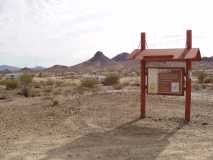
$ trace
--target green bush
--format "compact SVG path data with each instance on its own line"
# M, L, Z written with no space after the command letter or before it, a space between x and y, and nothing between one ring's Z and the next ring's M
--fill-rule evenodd
M20 81L22 85L30 85L28 84L32 83L33 78L32 75L26 74L24 74L20 76Z
M4 83L6 87L6 89L9 89L7 90L12 89L16 89L18 86L18 81L16 80L5 80Z
M21 75L20 78L20 82L22 86L21 90L21 94L25 96L25 97L29 97L30 93L30 91L31 91L29 86L32 82L33 80L33 76L25 73L26 74Z
M81 80L81 86L87 88L93 88L97 85L97 81L94 79L90 78L86 78L86 79Z
M205 72L201 72L199 73L197 79L198 77L198 82L201 83L203 83L206 78L207 78L207 74Z
M119 83L119 76L115 74L110 74L107 76L106 77L103 81L103 83L102 81L103 85L110 86L110 85L114 85Z
M0 80L0 85L6 85L5 80Z

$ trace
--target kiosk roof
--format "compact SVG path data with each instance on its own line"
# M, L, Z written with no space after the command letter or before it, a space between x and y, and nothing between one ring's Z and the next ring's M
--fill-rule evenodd
M150 61L183 61L188 60L197 61L201 60L201 56L199 48L193 48L189 49L185 48L179 48L175 49L147 49L143 50L139 49L135 49L129 56L129 59L145 60Z

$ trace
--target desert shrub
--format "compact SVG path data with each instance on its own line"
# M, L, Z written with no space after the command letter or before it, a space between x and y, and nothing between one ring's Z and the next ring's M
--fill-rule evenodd
M33 79L33 76L28 74L24 74L20 76L20 80L21 84L26 86L27 85L31 84Z
M29 97L30 95L30 88L28 87L23 87L21 90L21 95L26 96L24 97Z
M44 89L45 94L46 93L48 93L52 92L52 88L50 87L48 87Z
M41 77L43 76L41 72L38 74L38 77L42 78Z
M192 87L195 91L197 91L201 89L200 85L198 84L193 84Z
M71 92L71 93L73 96L76 95L81 95L86 91L85 88L80 85L76 85L75 88L74 86Z
M22 86L21 91L21 95L25 95L23 96L28 97L30 96L31 87L30 89L30 84L31 84L33 80L33 76L25 73L26 74L21 75L20 78L20 82Z
M119 83L119 76L115 74L110 74L108 75L107 75L105 79L104 79L102 83L104 84L102 85L111 86L109 85L114 85Z
M46 81L46 85L50 86L54 85L55 82L51 79L49 79Z
M131 84L127 81L123 82L122 85L123 87L128 86Z
M201 86L202 89L206 89L207 87L207 85L203 84Z
M213 90L213 82L211 86L210 85L210 90Z
M205 83L209 83L213 82L213 79L212 79L208 77L204 79L203 82Z
M114 85L113 84L113 89L118 90L122 89L124 86L122 84L118 83Z
M42 83L39 82L35 82L32 84L34 88L42 88Z
M59 103L59 101L55 99L53 99L52 102L52 106L57 106Z
M6 87L6 89L10 90L8 89L14 89L18 88L18 81L16 80L6 80L5 79L4 84Z
M59 87L66 86L66 83L63 81L56 81L55 84L58 88Z
M85 78L87 79L82 79L81 81L81 85L80 83L81 87L90 88L94 88L96 86L97 82L97 80L90 78Z
M53 91L53 95L60 95L62 90L61 89L60 87L59 89L57 89ZM68 89L68 91L69 91L69 90Z
M6 85L5 80L0 80L0 85L5 85L5 83Z
M8 98L6 95L0 94L0 100L4 100Z
M34 90L36 89L30 91L30 95L28 96L33 97L37 97L41 96L41 92L38 90Z
M206 78L207 78L207 74L204 72L200 72L199 74L198 72L198 76L197 79L198 77L198 82L201 83L203 83Z

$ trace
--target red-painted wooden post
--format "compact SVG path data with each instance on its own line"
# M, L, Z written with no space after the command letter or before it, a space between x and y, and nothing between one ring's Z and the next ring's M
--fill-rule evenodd
M141 118L145 118L146 104L146 90L145 92L146 86L145 86L146 84L146 77L145 70L146 62L143 60L141 60ZM146 37L145 32L142 32L141 35L141 50L145 50L146 48Z
M185 102L185 119L186 121L190 121L191 109L191 74L192 64L191 60L187 60L186 63L186 87ZM192 32L191 30L187 30L186 37L187 38L186 41L186 47L187 49L191 49L192 47Z

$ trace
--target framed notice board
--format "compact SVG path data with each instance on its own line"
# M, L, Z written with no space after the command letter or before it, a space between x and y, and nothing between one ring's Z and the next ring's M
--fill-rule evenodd
M161 67L149 67L147 72L148 73L147 80L147 86L148 84L147 90L148 94L165 95L172 95L183 96L184 94L184 68L179 68Z

